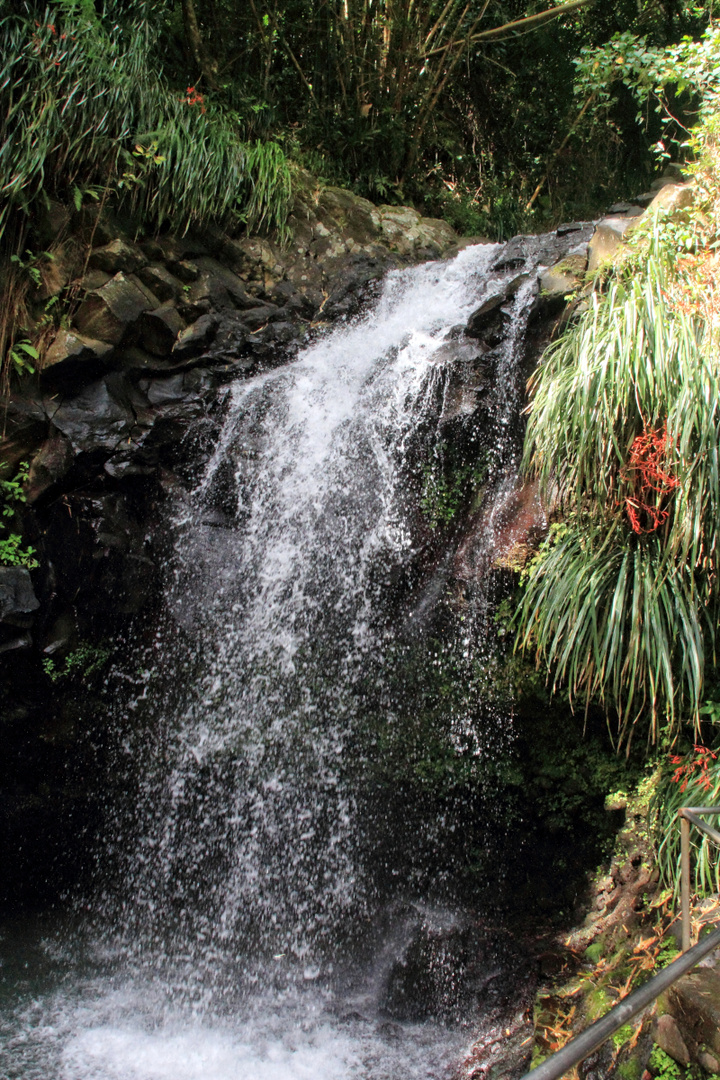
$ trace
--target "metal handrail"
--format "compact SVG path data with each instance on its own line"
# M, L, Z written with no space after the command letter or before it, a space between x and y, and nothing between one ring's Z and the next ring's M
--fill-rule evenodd
M698 818L699 814L720 815L720 807L683 807L678 812L681 825L681 887L682 955L613 1007L609 1012L524 1076L521 1080L559 1080L565 1073L589 1055L632 1018L642 1011L679 978L688 972L704 957L720 945L720 929L713 930L694 946L690 948L690 824L694 825L720 846L720 831Z
M691 933L690 906L690 824L694 825L702 832L709 836L720 847L720 832L697 816L701 814L720 815L720 807L683 807L678 810L681 824L681 904L682 950L684 954L690 947Z
M540 1065L525 1075L524 1080L559 1080L563 1074L590 1054L633 1017L644 1009L661 993L680 977L693 968L701 959L720 945L720 929L715 929L692 948L613 1007L607 1014L569 1042Z

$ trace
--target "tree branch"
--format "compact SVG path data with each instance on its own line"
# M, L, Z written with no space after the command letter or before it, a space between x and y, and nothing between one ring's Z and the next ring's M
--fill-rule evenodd
M464 46L481 41L502 37L514 31L527 28L532 29L546 22L594 3L596 0L571 0L561 5L522 19L513 21L502 25L456 41L453 47ZM429 51L426 55L431 56L445 50L443 46Z

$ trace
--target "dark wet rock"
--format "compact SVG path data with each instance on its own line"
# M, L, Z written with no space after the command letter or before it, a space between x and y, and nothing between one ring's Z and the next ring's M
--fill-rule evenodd
M250 334L244 315L236 311L223 313L220 318L207 316L207 320L214 319L201 326L202 319L196 323L197 333L194 340L181 338L174 353L180 357L196 355L204 338L205 346L201 354L210 362L228 360L241 357Z
M547 530L547 515L539 495L536 481L523 484L519 483L492 507L491 518L487 508L482 507L470 518L462 541L455 554L454 573L459 579L469 581L483 577L491 567L519 569Z
M0 566L0 621L22 628L28 627L32 621L32 615L41 606L35 594L30 574L27 568L12 566Z
M76 376L84 371L91 377L105 367L114 347L110 342L90 338L71 330L61 328L46 353L41 374L45 377L51 375L56 378L71 374Z
M66 655L77 640L77 627L74 613L70 607L60 613L52 620L43 633L40 645L44 656L53 656Z
M529 253L531 237L521 236L513 237L505 246L497 259L491 266L492 272L504 272L518 269L524 266Z
M576 221L574 222L564 223L558 226L556 230L557 235L560 237L566 236L567 234L583 232L584 233L588 228L592 228L593 224L592 222L582 221Z
M127 274L135 272L147 264L147 257L139 246L128 243L121 239L116 239L104 246L93 250L89 257L89 266L94 269L98 269L113 275L119 272Z
M197 281L199 277L200 273L198 266L192 261L186 259L172 260L168 264L169 268L180 281L187 284Z
M137 340L141 347L156 357L165 357L169 356L178 337L185 328L185 324L179 313L172 303L167 303L151 311L144 312L137 321L136 334Z
M48 434L48 422L39 392L36 387L31 394L27 389L22 393L16 391L12 394L7 404L4 420L4 433L0 441L0 479L8 480L13 478L22 462L29 462Z
M250 332L254 332L260 329L275 319L282 321L283 317L285 313L274 305L264 305L248 310L243 313L243 322Z
M388 256L384 258L359 254L343 257L334 268L332 286L327 299L322 306L322 317L329 319L354 316L377 295L380 283L385 272L397 263Z
M269 295L269 299L279 307L302 318L312 318L315 313L316 309L307 296L303 295L291 281L282 281L274 285Z
M31 635L27 632L22 634L11 637L0 645L0 654L12 653L21 650L26 650L32 648L34 643Z
M67 437L76 452L88 452L97 450L112 451L121 441L129 438L136 422L132 409L126 401L119 400L111 391L110 377L105 377L86 386L76 395L61 401L55 399L47 402L47 412L55 428Z
M206 350L215 337L220 320L217 315L208 313L202 316L186 329L181 332L173 346L173 357L181 362L198 356Z
M28 504L32 504L42 495L66 476L72 464L73 458L73 451L70 442L61 435L54 435L44 442L32 460L24 490Z
M167 358L160 357L153 355L136 345L129 345L122 347L114 353L112 366L116 369L132 372L150 372L159 371L166 372L169 365Z
M491 347L499 343L504 333L502 316L506 314L502 310L503 306L518 292L521 287L529 278L529 274L520 274L498 283L498 291L486 299L483 303L469 318L465 332L468 337L480 339L487 345Z
M498 258L492 265L492 270L496 272L513 270L522 268L530 256L537 265L551 266L566 256L576 251L580 245L588 243L593 235L594 227L592 223L577 222L563 232L558 231L540 236L530 235L522 235L512 238L504 247Z
M183 286L179 279L172 274L162 264L153 264L138 270L138 276L141 280L161 302L174 301L179 299L183 294Z
M519 956L512 942L491 938L479 924L457 919L445 920L434 917L421 920L414 929L402 956L390 966L380 1000L380 1013L394 1021L419 1021L432 1017L450 1021L458 1019L472 1009L503 1008L512 1000L517 991L518 982L528 973L528 960Z
M483 361L482 352L478 347L470 343L456 345L453 350L454 355L451 374L446 385L439 422L443 428L450 423L474 415L479 407L482 398L488 391L491 385L491 371Z
M144 312L157 306L150 293L128 278L122 273L117 273L104 287L87 294L76 315L75 322L81 333L85 336L118 345Z
M255 299L249 295L242 281L234 272L211 257L199 257L197 261L199 276L190 286L187 292L187 301L191 304L197 304L204 300L209 301L213 308L220 310L230 307L236 307L240 309L248 309L257 305Z

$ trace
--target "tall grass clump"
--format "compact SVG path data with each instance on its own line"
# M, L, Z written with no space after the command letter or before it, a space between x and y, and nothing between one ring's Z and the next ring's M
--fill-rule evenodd
M620 736L628 741L639 718L647 718L651 742L686 718L698 725L706 668L713 659L720 534L720 364L712 330L699 305L692 302L683 275L683 262L657 222L633 258L618 267L604 291L595 291L579 320L549 349L532 381L524 461L525 473L538 478L542 492L562 522L529 570L517 615L518 645L548 667L554 687L565 687L572 701L597 702L618 716Z
M98 17L92 5L67 1L48 6L40 17L28 4L0 19L3 53L0 62L0 196L0 230L18 209L31 215L39 200L51 194L80 203L88 192L109 191L126 200L144 224L155 226L167 221L180 230L206 220L245 222L248 228L285 226L290 196L290 171L284 154L277 144L244 142L242 118L213 104L191 86L185 93L171 89L153 65L154 37L147 8L138 3L133 15L117 21L111 5Z

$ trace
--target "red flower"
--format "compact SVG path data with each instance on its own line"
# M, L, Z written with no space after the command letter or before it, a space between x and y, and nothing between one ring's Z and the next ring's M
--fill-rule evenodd
M666 425L657 431L644 424L643 433L635 438L631 446L628 462L621 471L621 479L632 486L633 493L625 498L626 510L631 527L636 534L649 533L658 530L668 519L669 511L659 505L662 498L671 494L679 485L679 480L660 465L670 446Z

